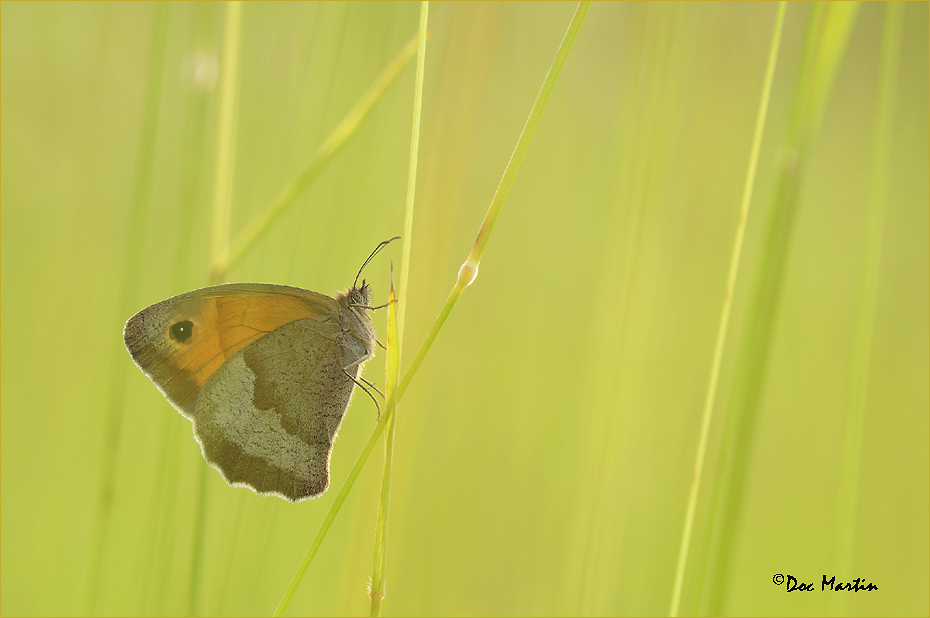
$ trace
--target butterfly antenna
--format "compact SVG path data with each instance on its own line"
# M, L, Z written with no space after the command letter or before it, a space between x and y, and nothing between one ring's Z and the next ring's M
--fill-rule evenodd
M369 262L388 244L393 241L401 238L401 236L396 236L384 241L379 244L365 261L359 271L353 284L353 287L357 287L357 282L362 272Z

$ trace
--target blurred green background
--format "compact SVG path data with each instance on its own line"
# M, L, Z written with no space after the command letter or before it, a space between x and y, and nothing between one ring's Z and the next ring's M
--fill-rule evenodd
M398 409L384 612L401 615L667 614L726 279L777 5L768 3L594 3L562 73L472 286L464 294ZM2 143L2 531L0 583L3 615L150 614L266 615L273 611L377 419L367 397L354 397L332 456L333 488L320 499L296 505L229 487L201 459L189 426L133 365L120 340L124 320L151 303L208 283L225 10L221 3L2 3ZM887 161L882 167L873 131L888 3L863 4L852 17L827 89L823 116L796 168L784 164L799 73L815 5L791 2L787 10L682 598L682 612L769 615L928 615L928 563L928 4L907 2L902 12ZM576 5L566 3L432 3L427 62L403 364L412 359L454 282ZM236 85L232 233L273 201L377 76L417 32L418 3L248 3L243 5ZM410 62L341 151L226 278L289 284L332 294L350 285L360 263L378 242L402 231L415 65ZM291 615L366 614L382 456L378 447L344 506L287 612ZM784 169L797 171L798 193L764 360L740 356L765 259L764 240ZM720 494L722 438L739 373L750 367L763 376L751 422L740 433L739 494ZM365 271L379 303L387 296L390 260L400 261L394 244ZM823 574L875 582L876 592L821 593ZM772 583L777 573L816 583L816 592L788 592ZM198 494L205 473L202 552L196 551ZM383 353L366 367L366 377L383 384ZM886 191L875 194L876 168L887 173Z

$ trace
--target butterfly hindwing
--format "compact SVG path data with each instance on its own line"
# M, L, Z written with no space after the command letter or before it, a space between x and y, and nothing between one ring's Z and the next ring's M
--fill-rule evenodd
M281 326L234 355L213 374L198 397L194 414L194 430L205 457L232 484L247 485L259 493L274 493L294 501L319 496L329 485L329 460L335 438L356 383L342 370L368 354L366 344L344 331L338 321L299 320ZM348 370L354 378L359 370L356 365Z

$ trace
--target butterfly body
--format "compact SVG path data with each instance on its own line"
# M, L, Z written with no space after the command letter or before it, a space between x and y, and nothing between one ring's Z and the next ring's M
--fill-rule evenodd
M364 283L332 297L299 288L269 284L243 283L212 286L170 298L146 308L129 319L124 328L124 341L136 365L152 380L168 401L191 422L204 458L221 473L228 483L295 501L318 497L329 485L329 462L332 446L364 362L373 356L377 337L367 309L371 291Z

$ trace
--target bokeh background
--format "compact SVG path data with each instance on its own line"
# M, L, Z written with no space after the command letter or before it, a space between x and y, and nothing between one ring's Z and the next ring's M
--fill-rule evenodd
M398 409L384 612L402 615L667 614L725 285L776 9L776 3L594 3L575 43L471 287L466 290ZM377 416L366 396L353 399L332 456L333 487L323 498L296 505L229 487L201 459L190 428L132 363L120 340L123 321L148 304L208 283L226 5L219 3L2 3L0 29L2 148L2 477L0 609L4 615L159 614L263 615L272 613L373 426ZM867 3L849 11L832 78L825 79L823 113L794 168L784 162L807 37L825 7L791 2L787 10L682 596L681 612L768 615L928 615L928 4L905 3L891 95L886 161L874 131L889 3ZM403 350L409 363L453 284L576 5L568 3L433 3L426 65L419 170ZM279 195L360 96L417 31L418 3L248 3L243 5L237 66L231 228L235 233ZM350 285L360 262L379 241L402 232L415 66L410 62L322 173L268 229L225 279L290 284L332 294ZM293 599L288 615L366 614L382 456L377 448ZM765 240L786 168L799 180L792 227L785 238L768 345L760 358L741 355L766 258ZM723 435L746 367L759 369L758 400L738 432L737 467L726 476ZM390 262L400 263L395 244L367 268L377 301L387 298ZM823 574L875 582L876 592L820 593ZM772 582L776 573L815 583L817 592L789 593ZM367 378L383 384L383 354L366 367ZM720 489L729 477L741 491Z

